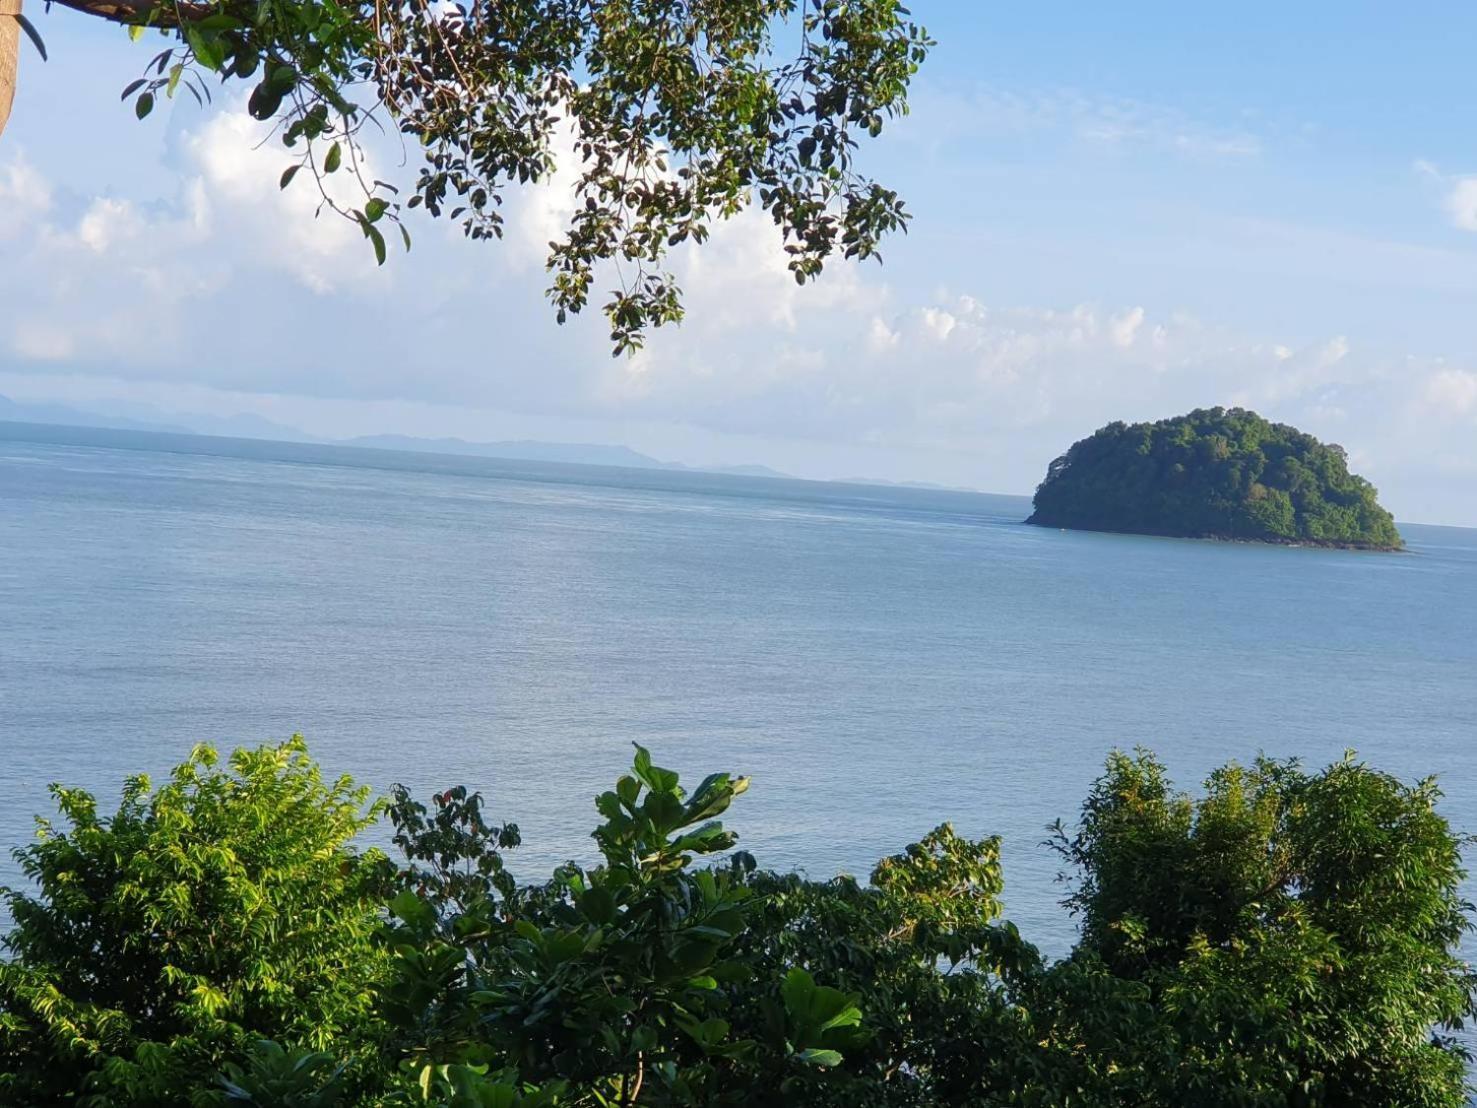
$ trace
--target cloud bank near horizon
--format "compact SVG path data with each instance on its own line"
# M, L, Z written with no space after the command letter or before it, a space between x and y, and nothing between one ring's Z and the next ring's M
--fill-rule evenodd
M1403 517L1476 523L1477 370L1444 357L1393 355L1365 347L1351 332L1302 341L1259 335L1157 303L1005 304L967 288L899 283L890 269L837 265L816 286L795 287L772 226L748 213L720 227L703 250L683 249L673 258L689 305L688 323L654 333L645 352L613 360L597 312L561 330L541 297L543 247L568 212L557 180L512 200L506 240L491 247L465 242L452 227L420 222L415 250L376 270L357 229L331 216L315 219L309 188L277 189L282 156L241 112L195 117L171 139L176 185L168 195L70 188L21 147L0 155L0 389L43 400L194 398L195 405L254 412L322 434L398 431L477 437L475 426L561 428L696 463L758 461L808 476L856 475L931 480L1001 491L1028 492L1054 454L1107 420L1156 418L1214 404L1245 406L1342 444ZM1141 142L1148 126L1120 112L1118 132L1092 141ZM1083 127L1084 111L1052 107ZM1253 156L1240 145L1216 157ZM1466 209L1449 200L1456 224Z

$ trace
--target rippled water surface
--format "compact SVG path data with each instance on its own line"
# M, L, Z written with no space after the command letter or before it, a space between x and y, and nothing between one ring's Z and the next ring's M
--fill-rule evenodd
M1144 743L1158 749L1187 786L1220 761L1268 752L1325 761L1349 747L1403 776L1441 775L1449 817L1477 832L1477 530L1404 526L1410 554L1376 555L1061 532L1023 526L1024 498L355 451L334 448L0 425L0 843L22 843L53 779L114 793L125 774L164 770L201 739L228 746L304 732L324 763L382 787L398 780L424 790L462 781L486 790L496 815L520 822L527 844L517 868L527 876L566 856L589 856L594 794L622 769L636 740L686 774L731 767L755 778L731 820L762 864L859 873L946 818L966 832L1004 834L1009 912L1032 938L1058 952L1070 942L1052 857L1038 846L1049 820L1072 815L1110 748Z

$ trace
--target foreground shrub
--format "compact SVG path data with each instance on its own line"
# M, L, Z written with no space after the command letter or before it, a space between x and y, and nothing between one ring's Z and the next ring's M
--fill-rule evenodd
M518 884L505 861L521 841L517 826L487 821L479 795L453 787L421 803L397 788L387 808L403 866L388 881L382 858L353 855L346 842L368 819L363 792L322 784L298 743L235 756L230 774L199 752L158 795L134 782L117 817L99 822L86 795L57 791L72 828L20 853L40 896L10 896L18 920L0 985L0 1103L225 1104L248 1108L709 1108L743 1105L892 1108L1460 1108L1466 1101L1466 1056L1451 1034L1474 1012L1473 979L1456 953L1473 911L1460 897L1462 839L1437 812L1434 784L1406 785L1348 758L1318 773L1271 759L1217 770L1198 799L1176 791L1152 755L1113 755L1071 829L1058 824L1052 842L1066 864L1081 938L1069 958L1049 963L1003 918L998 839L966 840L945 824L875 868L868 883L845 877L819 882L759 869L718 821L748 781L715 773L690 792L639 748L631 771L597 799L599 865L563 865L544 883Z
M593 833L603 861L591 870L567 864L545 885L519 890L507 877L499 852L517 844L516 828L488 826L481 818L480 798L458 789L436 796L434 815L399 791L391 808L397 842L410 860L387 935L395 953L394 974L382 1008L409 1073L468 1075L471 1066L490 1070L487 1086L576 1106L677 1106L806 1103L806 1090L826 1083L845 1050L865 1039L855 997L818 983L802 967L774 965L763 975L735 955L738 942L755 920L755 898L733 867L697 867L694 863L732 848L736 839L718 820L749 782L723 773L707 776L690 795L639 746L632 770L596 801L603 821ZM758 994L765 1003L745 1006L735 1001Z
M345 1042L362 1042L373 1015L373 988L389 960L374 938L387 877L383 856L357 856L345 848L376 816L367 792L347 779L325 783L299 737L280 746L235 753L223 768L212 750L199 746L157 791L144 776L127 781L117 813L100 817L92 794L53 786L62 822L40 822L38 842L15 853L38 892L5 891L14 926L3 942L9 957L0 968L0 1103L31 1106L79 1102L101 1106L184 1104L212 1099L213 1075L228 1060L244 1056L257 1040L271 1039L341 1052Z
M1448 1035L1474 1013L1473 978L1456 949L1471 927L1471 906L1461 898L1463 838L1434 809L1440 794L1431 780L1408 786L1349 758L1313 775L1294 762L1261 760L1249 769L1231 765L1212 774L1199 800L1174 792L1158 760L1115 754L1088 798L1075 834L1059 829L1055 844L1078 878L1068 904L1082 920L1082 935L1069 969L1081 980L1137 985L1141 992L1124 994L1116 1028L1093 1027L1104 1015L1078 992L1057 1006L1060 1039L1096 1044L1078 1053L1123 1103L1279 1108L1310 1105L1392 1108L1466 1104L1466 1052Z
M1030 1082L1026 1068L1035 1051L1029 1014L1013 1003L1012 988L1041 969L1040 955L1007 923L1000 923L1002 881L998 839L967 840L946 824L875 868L868 885L846 876L818 883L795 875L756 871L745 879L761 907L756 924L741 939L744 956L767 969L794 962L860 996L871 1036L848 1053L842 1072L829 1088L814 1090L810 1104L883 1106L1005 1104Z

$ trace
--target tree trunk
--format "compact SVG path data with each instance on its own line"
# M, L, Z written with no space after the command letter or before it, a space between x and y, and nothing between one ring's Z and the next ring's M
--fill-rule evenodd
M3 133L11 111L16 85L19 44L21 29L17 17L21 12L22 0L0 0L0 133Z

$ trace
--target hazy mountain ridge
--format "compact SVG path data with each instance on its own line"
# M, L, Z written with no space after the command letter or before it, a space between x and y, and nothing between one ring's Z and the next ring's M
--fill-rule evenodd
M22 403L0 395L0 420L28 423L43 423L67 426L87 426L107 429L147 431L159 433L192 433L189 427L93 413L58 404L48 403Z
M378 434L328 440L247 412L225 417L190 413L171 413L152 419L96 412L60 404L20 402L0 395L0 421L49 424L161 433L192 434L351 446L365 448L630 468L713 473L779 479L795 479L790 475L761 464L699 466L663 461L622 445L548 442L525 440L474 442L454 437L431 438L396 434Z

